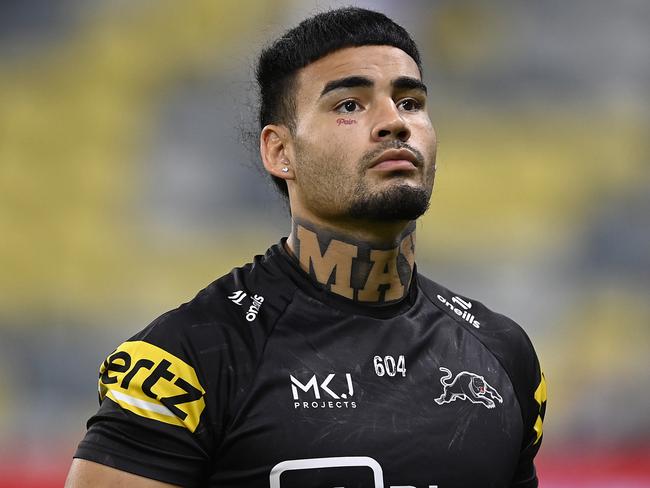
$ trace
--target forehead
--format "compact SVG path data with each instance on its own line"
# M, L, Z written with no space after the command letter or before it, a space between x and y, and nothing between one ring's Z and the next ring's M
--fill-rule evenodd
M420 74L417 64L410 56L400 49L394 46L365 46L345 48L331 53L299 70L297 78L298 82L298 96L310 98L314 94L319 94L327 82L350 76L365 76L379 84L383 81L389 82L393 79L404 76L420 79Z

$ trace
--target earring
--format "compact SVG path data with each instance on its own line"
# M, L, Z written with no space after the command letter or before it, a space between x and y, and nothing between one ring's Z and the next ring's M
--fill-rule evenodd
M284 167L280 170L284 173L286 173L290 170L289 169L288 167Z

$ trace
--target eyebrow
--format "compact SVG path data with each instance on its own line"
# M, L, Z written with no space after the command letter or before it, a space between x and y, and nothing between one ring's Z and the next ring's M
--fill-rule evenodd
M418 90L424 92L424 94L427 94L427 88L425 84L421 81L419 79L405 76L396 79L391 83L393 87L398 89L405 90Z
M321 93L320 98L332 91L344 88L369 87L374 86L374 81L364 76L351 76L330 81L326 84ZM392 81L391 85L396 89L407 90L418 90L427 94L427 87L423 82L415 78L403 76Z
M367 77L359 76L351 76L328 82L323 89L320 95L321 98L326 94L332 91L343 88L368 87L374 86L374 82Z

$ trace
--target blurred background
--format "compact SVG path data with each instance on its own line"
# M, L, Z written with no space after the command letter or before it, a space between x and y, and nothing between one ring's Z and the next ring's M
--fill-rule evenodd
M251 76L256 54L265 43L312 12L343 4L329 1L171 0L3 0L0 4L0 485L7 487L61 486L88 417L96 410L97 367L114 347L161 313L189 299L209 282L261 252L289 231L288 214L260 171L254 148L247 148L245 135L255 131L255 94ZM418 265L426 275L518 320L534 341L549 383L549 399L544 442L538 463L542 487L650 487L650 104L650 3L644 0L590 0L527 2L512 0L345 1L383 11L411 31L423 54L431 117L440 137L439 168L431 209L418 225Z

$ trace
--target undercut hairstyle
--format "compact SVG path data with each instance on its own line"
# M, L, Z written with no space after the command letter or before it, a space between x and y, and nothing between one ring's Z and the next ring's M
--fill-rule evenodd
M285 125L293 133L295 129L295 102L294 93L297 71L331 53L344 48L371 45L384 45L399 48L411 57L416 63L421 75L422 69L420 56L417 46L406 30L382 13L355 7L349 7L323 12L306 19L283 35L260 53L255 73L259 91L259 130L269 124ZM285 180L271 176L277 189L283 197L288 199L288 190Z

